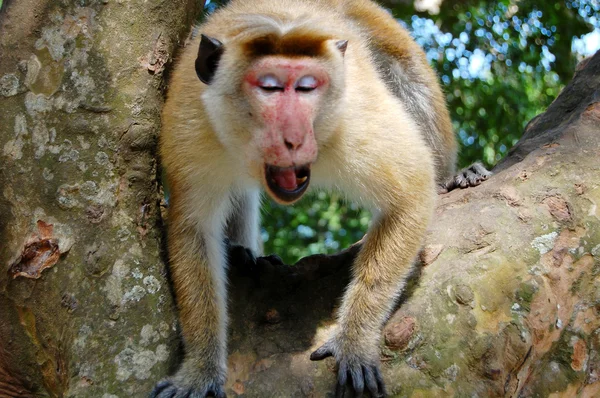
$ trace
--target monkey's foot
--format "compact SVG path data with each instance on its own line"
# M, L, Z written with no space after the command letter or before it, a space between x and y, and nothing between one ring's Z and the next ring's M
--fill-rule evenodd
M480 162L476 162L471 165L461 170L454 176L450 178L439 186L438 193L445 193L457 188L465 188L477 186L490 177L493 174L485 168Z
M258 271L257 267L266 263L276 266L279 265L286 265L279 256L273 254L261 257L255 257L252 250L240 245L233 244L229 244L228 253L228 261L230 266L246 268L252 271Z
M314 361L321 360L331 356L335 357L338 367L336 390L335 398L361 397L365 390L374 398L385 397L386 393L382 375L380 370L378 358L373 359L361 358L357 355L345 355L335 348L335 344L334 340L330 340L311 354L310 359Z
M157 384L149 395L149 398L203 398L208 397L227 398L222 385L217 385L213 383L205 386L194 386L180 385L174 380L170 378L162 381Z
M228 262L231 267L239 267L243 269L248 268L253 269L256 265L256 258L253 253L250 249L240 245L234 244L229 244L228 249Z

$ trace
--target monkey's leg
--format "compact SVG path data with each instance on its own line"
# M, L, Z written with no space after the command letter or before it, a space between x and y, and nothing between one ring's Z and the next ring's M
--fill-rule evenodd
M379 344L381 329L389 314L411 270L414 259L419 249L426 224L429 217L431 202L425 196L423 203L414 205L409 209L401 210L407 206L400 206L377 220L366 236L363 246L355 261L352 280L345 292L338 316L338 327L332 338L310 355L312 360L319 360L333 355L338 363L338 378L336 392L336 397L349 397L352 391L359 396L366 389L374 397L386 396L385 389L379 365Z
M203 397L208 396L225 397L223 386L226 378L226 328L227 324L226 301L225 258L222 233L202 231L202 227L188 224L177 209L173 208L169 215L168 243L170 259L170 267L179 313L185 350L184 361L175 375L158 383L149 396L153 398L164 398ZM214 228L214 223L206 222L205 228Z
M461 170L455 175L446 180L439 188L439 193L445 193L457 188L464 188L477 186L489 178L493 173L489 171L479 162L476 162L471 165Z

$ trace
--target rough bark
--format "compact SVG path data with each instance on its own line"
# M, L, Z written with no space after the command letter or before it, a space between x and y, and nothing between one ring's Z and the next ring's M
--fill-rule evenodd
M160 220L157 191L155 150L163 98L163 68L204 3L193 0L70 1L20 0L10 2L0 15L0 237L0 396L50 396L105 397L142 395L171 369L170 355L178 346L172 301L160 253Z
M0 18L0 144L2 161L0 207L0 396L143 396L176 365L179 355L174 307L160 254L161 227L157 194L155 150L163 88L163 68L199 4L193 1L71 1L15 0ZM388 390L398 396L549 396L599 396L600 342L600 225L597 205L600 201L600 54L576 75L547 113L531 121L522 140L498 168L495 176L480 187L440 196L436 217L409 289L385 329L381 348ZM334 361L309 362L309 353L324 341L356 247L335 256L312 256L291 267L277 267L262 261L256 270L232 269L229 396L326 396L333 392Z

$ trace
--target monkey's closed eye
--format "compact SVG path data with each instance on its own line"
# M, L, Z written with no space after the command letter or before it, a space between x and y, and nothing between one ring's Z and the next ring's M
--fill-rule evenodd
M318 85L317 79L314 76L308 75L299 79L296 85L295 90L301 92L309 92L314 90Z
M295 90L301 92L309 92L314 90L316 88L314 87L305 87L299 86L298 88L297 86Z
M283 87L273 86L258 86L264 91L271 92L280 91L284 91L284 89Z
M279 81L277 77L271 74L267 74L259 78L258 82L258 86L263 90L268 92L279 91L283 91L284 89L283 84Z

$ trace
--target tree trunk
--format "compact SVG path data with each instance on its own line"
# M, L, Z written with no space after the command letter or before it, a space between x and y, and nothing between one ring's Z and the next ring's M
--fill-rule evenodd
M0 396L68 396L87 397L142 396L172 369L171 353L177 351L178 343L172 297L167 283L160 248L161 224L157 191L155 150L163 98L163 69L204 3L192 0L127 0L80 1L12 0L0 15L0 156L2 165L0 173L0 265Z
M0 275L0 396L37 396L118 397L147 395L156 381L173 371L180 355L173 302L161 255L161 230L155 156L163 85L163 70L182 34L202 4L192 1L70 1L13 0L0 17L0 95L2 99L0 148L3 165L0 177L0 263L4 268ZM398 396L575 396L600 395L600 280L600 215L597 206L600 201L600 53L585 65L546 113L531 121L522 140L497 169L494 177L481 186L440 196L436 217L410 285L384 331L382 357L388 390ZM357 246L335 256L310 256L292 267L277 267L261 260L258 275L236 267L232 271L231 322L228 395L253 397L326 396L334 391L334 361L309 362L309 353L324 341Z

